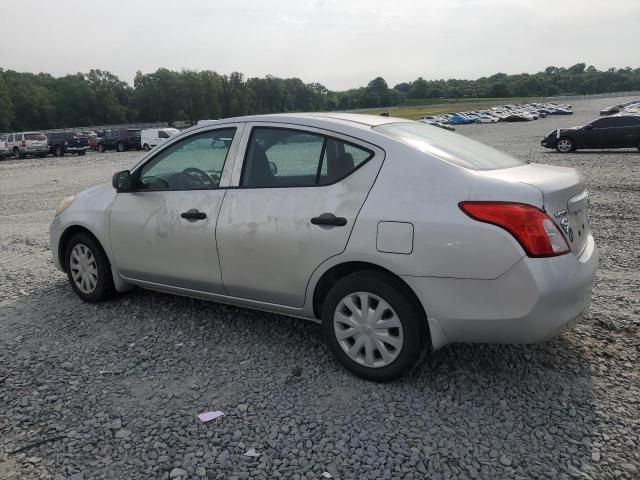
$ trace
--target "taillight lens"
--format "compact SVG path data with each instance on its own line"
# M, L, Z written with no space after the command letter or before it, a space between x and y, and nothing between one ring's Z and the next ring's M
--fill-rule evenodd
M538 208L527 204L506 202L480 202L471 201L459 203L460 209L470 217L478 221L495 225L508 231L521 245L529 257L548 257L562 255L568 253L570 249L563 235L547 214Z
M24 148L26 148L27 144L26 145L26 140L22 140L21 142L21 146Z

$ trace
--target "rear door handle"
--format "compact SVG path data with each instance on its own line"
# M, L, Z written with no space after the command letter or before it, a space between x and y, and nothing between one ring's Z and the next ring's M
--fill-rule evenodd
M207 216L206 213L198 211L197 209L191 209L186 212L183 212L180 216L185 219L192 221L194 221L206 219Z
M337 217L331 213L324 213L319 216L311 218L311 222L313 225L330 226L346 226L347 222L346 218L342 217Z

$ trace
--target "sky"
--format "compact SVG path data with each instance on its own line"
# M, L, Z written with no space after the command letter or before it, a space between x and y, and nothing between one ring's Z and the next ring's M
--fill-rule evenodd
M473 79L497 73L535 73L550 65L568 67L581 61L600 69L631 66L640 68L640 0L207 0L111 0L100 3L75 0L22 0L3 3L0 13L0 68L34 72L47 72L57 76L98 68L108 70L131 84L137 70L148 73L162 67L171 69L214 70L222 74L238 71L248 76L298 77L307 82L319 82L334 91L366 85L374 77L383 76L390 86L422 76L426 79L453 78Z

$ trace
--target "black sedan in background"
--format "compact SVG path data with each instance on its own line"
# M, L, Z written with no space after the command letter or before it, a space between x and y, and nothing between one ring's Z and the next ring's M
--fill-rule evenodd
M587 125L550 131L541 141L542 146L548 148L554 148L561 153L568 153L580 149L599 149L630 148L637 147L640 151L640 116L612 116L594 120Z

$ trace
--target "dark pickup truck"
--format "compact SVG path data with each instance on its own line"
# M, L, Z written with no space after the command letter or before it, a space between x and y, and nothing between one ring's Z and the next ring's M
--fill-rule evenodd
M103 137L98 138L96 144L96 148L99 152L103 152L107 150L114 149L121 152L131 149L142 150L141 139L141 129L115 129L113 130L108 130Z
M73 153L79 155L84 155L89 148L88 139L83 136L78 136L71 132L58 132L47 134L49 146L49 152L55 156L63 156L67 153Z

